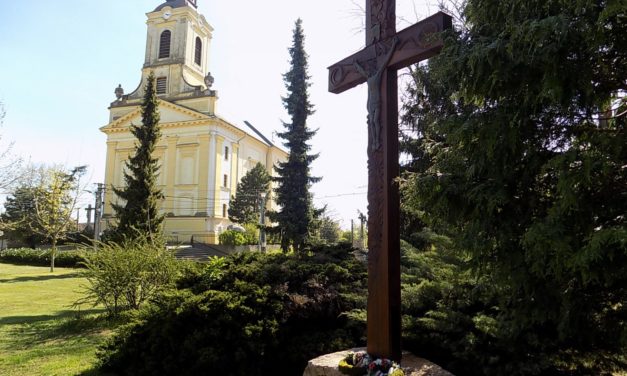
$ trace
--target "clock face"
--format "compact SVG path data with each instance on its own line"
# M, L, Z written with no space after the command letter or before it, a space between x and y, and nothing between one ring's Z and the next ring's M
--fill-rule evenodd
M164 12L163 17L163 18L167 20L168 19L170 18L172 14L171 11L168 10Z

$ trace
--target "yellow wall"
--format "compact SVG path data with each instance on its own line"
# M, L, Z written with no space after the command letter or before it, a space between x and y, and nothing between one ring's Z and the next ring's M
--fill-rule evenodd
M214 207L213 214L216 217L222 217L222 207L221 196L223 180L221 172L222 172L223 147L224 137L220 136L216 136L216 149L215 168L213 172L215 177L214 197L214 201L213 206Z
M228 199L235 194L237 184L244 174L245 167L252 168L255 161L247 159L252 155L263 159L259 162L266 162L268 170L272 172L272 165L277 157L285 159L287 154L275 147L270 147L237 127L218 118L200 115L203 119L196 119L189 114L189 109L178 110L177 106L160 101L160 110L168 121L162 123L162 137L157 146L155 153L160 162L160 170L159 187L166 196L162 205L162 213L167 215L165 222L166 235L187 243L194 234L196 241L207 238L212 242L217 242L218 232L226 229L230 223L223 215L223 204L228 204ZM141 116L136 108L134 116L129 116L122 122L116 120L101 129L107 136L107 163L105 175L105 183L108 188L121 185L124 162L134 151L135 140L129 129L130 124L141 124ZM107 189L105 196L105 217L110 222L114 222L111 202L116 202L116 198L111 189ZM229 176L229 187L223 187L223 173ZM224 145L230 148L228 161L224 160ZM216 143L212 149L212 142ZM211 150L215 153L212 157Z

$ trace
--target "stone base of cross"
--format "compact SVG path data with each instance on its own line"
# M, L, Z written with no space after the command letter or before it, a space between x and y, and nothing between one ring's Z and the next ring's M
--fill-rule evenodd
M398 106L397 70L437 55L443 45L440 32L452 27L452 18L447 14L440 12L416 24L396 33L395 0L366 0L366 48L329 67L329 92L340 93L364 82L368 84L368 186L368 242L369 246L368 267L367 348L369 355L401 361L401 298L400 269L399 198L397 179L399 175Z

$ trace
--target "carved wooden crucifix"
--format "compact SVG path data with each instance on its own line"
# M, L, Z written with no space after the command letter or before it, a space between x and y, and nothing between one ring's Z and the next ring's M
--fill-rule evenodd
M368 156L368 287L367 328L368 352L372 355L401 361L401 313L399 206L399 192L396 180L399 175L398 113L397 70L434 56L442 49L443 42L438 33L452 27L452 18L441 11L416 24L396 33L396 0L366 0L366 48L329 67L329 92L340 93L364 82L368 83L368 131L369 135Z

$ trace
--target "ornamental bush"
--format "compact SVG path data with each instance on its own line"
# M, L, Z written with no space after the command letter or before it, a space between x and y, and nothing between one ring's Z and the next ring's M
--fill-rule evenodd
M244 253L212 260L201 273L190 268L177 291L160 295L155 302L144 309L136 322L126 327L101 348L99 355L102 371L123 375L149 374L176 375L220 374L225 375L301 375L308 360L318 355L363 344L364 328L363 322L354 319L354 311L365 307L366 266L353 258L348 247L315 249L306 256L278 254Z
M153 241L144 235L136 238L127 240L122 243L100 243L97 252L92 252L87 255L83 264L87 268L82 275L88 280L88 284L84 286L85 296L76 303L92 302L94 306L101 304L105 307L110 315L116 315L124 309L138 309L145 303L167 289L174 287L174 283L177 276L179 267L172 252L167 250L163 241Z

